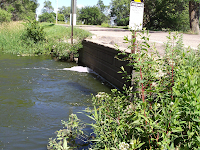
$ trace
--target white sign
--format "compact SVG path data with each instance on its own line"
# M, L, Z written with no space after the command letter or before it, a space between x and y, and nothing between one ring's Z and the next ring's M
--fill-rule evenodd
M143 21L144 7L144 3L131 1L130 7L130 11L129 24L129 28L133 30L142 30Z

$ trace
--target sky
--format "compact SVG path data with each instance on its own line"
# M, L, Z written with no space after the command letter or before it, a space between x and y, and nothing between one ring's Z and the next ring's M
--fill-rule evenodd
M80 8L86 6L93 6L97 4L98 0L77 0L77 6ZM71 0L58 0L58 8L62 7L63 6L67 6L65 7L71 6ZM44 1L46 0L38 0L39 5L40 4L36 11L37 15L37 16L41 14L41 11L44 5ZM51 1L53 8L56 9L57 7L57 0L48 0ZM112 0L102 0L104 4L105 5L109 5L111 1Z

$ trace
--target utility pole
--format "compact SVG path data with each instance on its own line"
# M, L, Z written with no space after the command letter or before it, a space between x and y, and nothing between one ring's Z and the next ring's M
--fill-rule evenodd
M74 13L74 0L71 0L71 14L72 12L71 19L71 45L73 45L73 29L74 17L73 19Z
M57 4L56 15L56 24L57 24L58 12L58 0L57 0Z

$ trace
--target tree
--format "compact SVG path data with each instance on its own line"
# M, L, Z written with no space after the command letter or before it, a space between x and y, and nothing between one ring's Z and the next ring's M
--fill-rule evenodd
M92 7L88 6L83 8L80 10L80 13L78 19L81 19L79 20L84 21L84 24L91 25L102 25L100 24L104 21L103 20L101 17L101 12L99 8L95 6Z
M151 30L162 30L162 28L174 30L183 30L181 31L189 30L189 15L188 11L189 11L188 7L188 3L187 1L179 0L173 1L175 0L153 0L149 1L145 1L144 20L144 26Z
M50 13L54 11L54 9L51 4L51 1L47 0L48 1L45 0L44 5L43 11L41 12L46 13L44 12Z
M65 18L63 14L58 13L58 21L65 21Z
M117 17L115 21L118 24L116 25L120 25L125 26L129 24L129 20L130 8L130 4L131 0L112 0L111 3L111 14L110 12L111 17Z
M102 0L98 0L97 5L97 6L100 10L103 14L106 7L103 2Z
M0 0L0 8L3 9L12 14L12 18L11 19L15 21L20 20L26 19L28 17L30 19L35 19L36 11L36 9L38 6L37 0Z
M51 2L48 0L47 1L45 0L44 4L44 8L43 8L41 16L40 14L39 17L38 16L40 22L48 22L53 23L55 19L56 14L53 12L53 7L51 6Z
M11 13L7 12L8 11L2 10L0 7L0 23L4 22L8 22L11 21Z
M102 0L98 0L97 5L97 6L101 12L101 17L104 23L105 21L106 23L109 22L110 18L109 15L110 14L106 12L108 12L110 7L109 6L105 6Z
M39 17L39 22L48 22L53 23L55 19L53 15L55 14L51 13L48 13L46 12L44 13L40 15L39 15L38 19Z
M194 1L196 0L192 0L190 1L189 2L189 8L190 24L190 28L193 33L198 34L199 34L199 15L200 3L199 3L200 1L198 0Z
M58 12L59 14L63 14L66 21L67 19L69 22L70 19L71 7L61 6L63 7L59 8Z

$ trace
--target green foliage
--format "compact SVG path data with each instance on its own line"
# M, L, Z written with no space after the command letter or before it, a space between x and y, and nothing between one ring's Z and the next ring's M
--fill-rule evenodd
M54 9L51 4L51 1L47 0L45 0L44 3L44 7L42 11L44 13L49 13L49 14L53 12Z
M125 149L130 149L132 141L137 141L138 145L142 149L197 149L200 147L199 134L200 130L199 126L200 110L200 86L199 73L200 69L199 58L200 52L193 52L193 50L187 49L185 50L182 43L182 37L178 35L169 35L169 40L166 45L166 52L164 56L160 56L156 53L147 53L150 47L148 43L150 37L141 34L142 43L137 45L136 54L130 54L124 59L130 61L129 65L133 66L135 72L134 77L130 76L127 78L136 86L136 90L124 87L124 94L114 89L112 95L104 94L97 95L93 100L98 109L94 108L94 112L89 117L96 121L92 126L96 135L96 139L93 148L108 149L119 149L122 142L127 148ZM126 74L126 71L122 68L122 73ZM121 55L126 55L122 51Z
M58 21L65 21L65 18L63 14L59 14L58 12Z
M155 0L153 1L145 1L145 5L144 22L145 27L147 27L147 29L154 30L162 30L162 28L174 30L179 30L185 31L189 30L189 3L186 1L179 0L175 1L169 0L168 1L164 0Z
M52 56L54 56L58 59L62 60L62 59L66 60L69 59L70 54L73 54L73 57L77 57L78 50L82 47L81 41L85 38L91 35L88 31L87 31L77 28L74 29L74 41L75 41L73 46L71 46L70 42L71 28L67 28L63 26L58 26L53 24L45 23L39 24L35 21L31 22L33 23L29 23L25 26L19 23L15 22L7 23L3 23L0 27L0 45L1 49L0 50L6 53L11 53L16 54L20 56L29 56L42 55L40 54L47 55L52 54Z
M101 26L104 27L109 27L111 26L107 23L102 23Z
M65 20L69 21L70 19L71 7L61 6L63 7L59 8L58 13L63 14L65 19Z
M51 4L51 1L47 0L48 1L45 0L44 5L42 12L42 14L38 16L39 20L39 22L46 22L53 23L55 21L56 15L53 11L53 8Z
M5 22L10 22L11 20L11 13L7 12L8 11L2 10L0 7L0 23Z
M115 23L119 26L127 26L129 23L130 6L130 4L131 0L112 0L111 3L111 17L117 17L115 21Z
M84 142L84 146L87 141L83 142L83 143L78 143L77 140L81 138L82 139L87 139L86 133L85 135L83 131L83 130L86 126L85 124L80 122L80 121L75 114L71 114L69 117L69 121L61 121L64 126L64 129L60 129L60 130L56 132L56 138L52 139L52 138L49 139L49 143L47 147L48 150L69 150L76 149L82 146L82 145Z
M70 19L71 7L61 6L63 7L59 8L58 12L59 14L63 14L66 21L70 21ZM77 22L80 21L79 18L79 14L80 10L77 6L76 11Z
M12 18L11 18L13 21L24 20L28 18L33 20L34 18L35 20L36 10L36 9L38 6L37 0L13 0L15 1L11 0L1 0L0 3L1 8L7 11L12 14Z
M98 0L97 5L97 6L100 10L102 13L103 13L106 7L103 2L102 0Z
M39 15L38 19L39 17L39 22L46 22L53 23L55 21L54 14L52 13L46 13L48 12L44 13L40 15Z
M71 57L69 56L72 55L75 57L79 56L78 55L78 50L83 47L81 43L83 39L91 35L88 31L82 30L78 28L74 28L73 33L74 31L74 39L73 41L74 43L72 47L71 42L70 36L71 34L71 28L65 28L65 30L63 26L57 26L52 28L54 29L52 30L46 30L48 36L47 37L49 40L49 49L51 49L51 54L58 59L63 60L67 60ZM57 41L59 42L54 42Z
M27 40L27 38L32 40L36 43L40 41L46 40L45 39L45 35L44 28L39 25L39 21L38 23L35 19L34 21L30 21L30 22L26 24L26 31L22 37L26 42Z
M96 137L90 142L93 142L90 149L97 149L114 150L121 149L119 150L154 149L159 149L164 150L168 149L172 150L181 149L192 149L197 150L200 146L200 126L199 122L200 116L200 50L194 51L189 48L185 49L182 40L182 35L178 34L169 34L165 49L165 56L160 56L155 49L151 49L151 47L148 43L149 39L148 33L143 32L139 33L142 40L141 43L137 43L136 54L128 54L120 51L118 55L125 55L124 60L129 61L129 65L134 68L134 76L128 76L123 66L121 68L125 78L132 81L132 87L128 87L124 86L124 91L121 92L116 89L113 89L111 94L99 92L96 96L93 97L94 111L88 108L84 111L88 112L85 114L95 122L90 124ZM124 38L127 42L134 42L135 39L129 41L128 38ZM150 48L153 52L149 53ZM129 48L133 48L131 45Z
M148 0L143 2L145 7L144 10L144 20L143 24L147 29L152 30L159 30L166 29L176 31L187 31L190 29L189 10L189 2L187 1L179 0L173 1L175 0L154 0L148 1ZM129 24L130 4L131 0L112 0L110 6L111 10L110 15L112 17L116 17L115 22L118 26L126 26Z
M83 8L80 10L79 18L77 18L85 23L83 24L90 25L102 25L100 24L104 21L103 18L104 18L103 15L98 7L94 6L92 7L88 6Z

